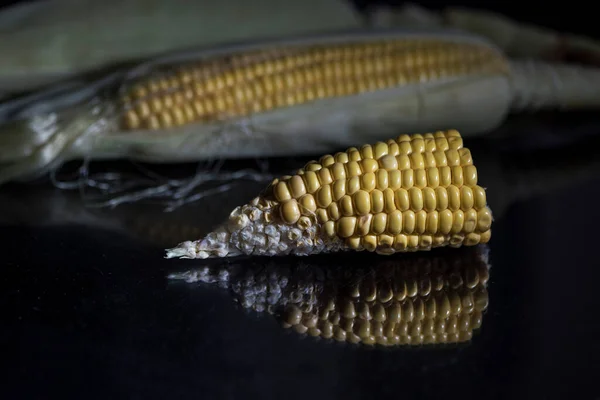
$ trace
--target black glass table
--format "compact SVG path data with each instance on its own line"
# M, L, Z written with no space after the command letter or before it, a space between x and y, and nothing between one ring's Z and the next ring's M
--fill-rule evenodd
M1 299L2 387L6 398L380 398L595 398L598 394L594 380L598 375L600 323L595 311L600 304L595 285L600 278L596 226L600 216L595 200L600 196L598 170L598 138L590 124L569 127L569 140L556 141L561 126L555 118L544 126L517 130L511 121L503 129L513 136L491 135L484 139L467 139L495 216L492 239L488 247L489 279L485 288L487 299L480 326L461 344L367 345L317 338L292 327L285 329L285 313L267 311L255 297L246 302L235 287L235 274L228 275L232 284L223 283L218 271L234 271L241 276L282 275L304 269L320 271L320 282L329 288L342 275L328 275L328 268L377 272L379 266L432 265L434 259L457 258L465 249L445 249L414 255L340 254L326 257L219 260L164 260L164 249L182 240L198 238L225 217L233 207L252 198L265 184L242 181L227 192L210 196L166 213L163 205L143 200L111 209L90 207L88 199L77 190L61 190L48 183L0 187ZM168 279L169 274L209 267L216 278L204 283ZM302 165L305 160L289 159L272 167L278 174Z

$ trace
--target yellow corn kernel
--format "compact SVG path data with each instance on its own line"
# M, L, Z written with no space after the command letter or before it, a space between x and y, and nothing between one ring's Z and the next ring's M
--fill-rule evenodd
M482 44L472 43L457 43L440 39L399 38L342 44L321 44L253 51L216 57L158 72L152 76L136 81L124 89L119 102L122 111L121 130L162 129L200 122L212 122L247 116L254 112L266 112L278 107L288 107L326 98L356 95L361 93L475 73L505 73L509 68L500 54ZM451 151L461 166L469 163L469 152L455 153L463 146L460 136L442 137L431 134L426 137L421 135L403 143L380 143L353 153L341 155L334 160L342 164L358 158L380 158L384 155L394 156L401 150L411 149L407 154L437 151L441 153ZM382 159L382 168L394 167L392 157ZM417 155L413 162L419 164L423 160ZM439 159L440 153L432 157Z
M327 237L335 237L354 250L365 250L385 254L422 250L445 246L472 246L490 241L492 214L486 203L485 189L477 185L477 172L469 150L462 145L462 140L458 132L452 131L421 135L404 135L394 140L361 147L361 169L358 175L348 178L341 162L348 166L356 161L350 161L350 155L358 152L355 147L346 152L322 156L319 162L323 164L320 169L315 168L316 162L311 162L296 175L284 177L273 182L266 193L271 200L279 203L281 218L285 224L294 224L302 215L314 219L313 224L327 224ZM437 161L434 153L445 148L445 158L441 166L429 166L426 170L419 161L414 168L400 170L406 166L396 160L410 155L415 160L415 155ZM313 170L320 172L329 170L330 184L322 184ZM397 144L397 155L389 154L391 144ZM460 155L468 158L468 165L461 166ZM442 178L447 170L451 171L451 180ZM411 143L410 149L401 147L401 143Z

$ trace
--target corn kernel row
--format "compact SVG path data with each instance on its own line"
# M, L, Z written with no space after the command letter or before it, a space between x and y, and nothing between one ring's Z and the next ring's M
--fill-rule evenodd
M294 329L299 333L305 333L312 336L344 342L371 344L377 344L386 346L397 345L407 345L453 343L468 341L472 338L473 330L479 328L481 323L481 313L476 313L470 316L465 314L459 318L452 317L447 321L424 320L424 321L405 322L397 324L389 322L385 324L375 321L367 321L363 320L343 322L339 325L335 325L328 321L320 321L313 327L309 328L301 324L295 325Z
M467 210L474 207L478 210L484 208L486 203L486 191L473 180L468 180L463 184L458 180L450 184L438 186L433 183L418 184L413 186L414 183L408 180L405 186L395 190L384 184L378 184L370 180L363 180L356 185L343 179L331 184L322 185L314 194L303 194L307 191L296 190L292 187L290 191L286 192L286 186L289 182L279 182L275 190L275 197L284 198L281 203L290 201L294 204L298 204L299 212L306 216L316 213L316 208L325 209L334 204L342 210L348 209L351 215L365 215L371 212L392 212L397 209L401 211L412 210L416 212L424 209L428 211L449 209L453 211L460 209ZM292 180L291 185L295 184L293 180L300 177L296 175Z
M347 216L342 216L335 220L330 219L322 222L322 231L328 237L338 236L343 238L368 236L370 234L378 235L385 234L394 236L399 235L425 234L432 235L438 234L442 236L462 233L467 234L474 233L483 233L490 229L492 218L490 210L485 208L478 211L471 209L465 212L458 210L453 213L449 210L445 210L440 213L436 211L427 212L423 210L416 212L410 210L402 212L397 210L389 214L384 212L373 214L368 214L361 217ZM282 209L282 215L289 215L286 209ZM331 218L332 211L326 215Z
M318 162L314 161L310 162L305 166L304 170L317 170L321 167L327 167L337 162L344 164L350 161L360 161L366 159L371 159L378 160L387 155L395 156L404 155L409 155L414 152L417 153L433 152L437 163L432 166L441 166L448 165L448 161L444 161L446 153L442 154L448 150L458 150L463 149L463 141L460 133L454 130L431 133L410 135L406 134L401 135L395 139L390 139L386 142L379 141L373 145L368 144L364 145L359 149L352 147L344 152L339 152L334 155L326 155L320 158ZM457 160L456 153L450 153L453 160ZM453 161L454 165L461 165L457 161Z
M401 203L407 195L428 198L434 191L436 196L451 199L459 196L473 198L475 202L481 201L485 202L485 191L477 185L478 177L476 168L473 165L422 169L412 169L387 171L382 169L371 172L353 172L346 174L342 171L330 172L330 168L324 168L317 172L310 171L277 181L273 183L273 193L277 201L282 202L295 198L301 202L310 202L305 195L307 194L314 199L320 207L326 207L333 201L338 201L347 195L353 197L357 207L364 203L359 199L366 198L363 192L380 197L391 198L391 196L399 197Z
M310 328L316 326L319 320L327 321L335 325L343 324L358 318L367 321L396 324L438 319L442 321L452 318L459 318L463 316L484 312L488 304L487 291L479 289L475 292L468 290L461 294L456 291L437 293L433 296L410 298L402 302L396 301L386 304L375 302L368 303L360 301L356 302L349 299L344 300L335 305L335 310L330 310L326 308L321 308L318 314L302 312L298 306L289 307L285 314L285 322L290 325L296 325L301 323Z
M468 340L472 337L472 330L480 328L482 321L482 314L487 308L488 302L487 291L483 283L473 290L442 292L426 297L407 298L402 302L394 300L388 303L356 301L346 299L336 302L329 301L327 306L322 307L316 312L303 312L298 306L291 306L287 308L283 318L284 326L293 327L297 332L325 338L356 343L391 345L402 344L441 343Z
M367 275L355 281L344 282L342 295L352 299L358 299L367 303L376 302L385 305L393 300L401 302L409 298L421 297L426 299L422 309L429 309L433 307L431 295L436 296L444 290L448 293L447 301L443 299L441 309L456 309L457 297L452 294L482 286L486 286L489 279L489 271L486 265L475 265L469 268L449 268L448 261L442 260L432 266L427 264L428 259L420 259L418 263L406 265L415 269L403 268L398 270L392 262L388 270L385 265L379 266L378 275ZM328 315L333 306L323 308ZM462 261L477 264L478 259ZM417 306L417 310L422 310L418 302ZM428 315L433 315L428 310ZM438 269L439 265L443 269ZM483 298L483 302L488 301ZM421 315L420 311L416 315Z

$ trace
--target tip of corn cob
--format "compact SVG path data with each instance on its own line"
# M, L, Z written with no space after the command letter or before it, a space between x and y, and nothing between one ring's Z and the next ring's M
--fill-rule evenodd
M326 242L321 236L317 225L309 218L299 219L293 224L286 223L291 219L285 217L292 213L299 214L299 210L289 210L295 205L291 203L283 204L260 197L256 197L248 204L236 207L231 213L226 222L200 240L183 242L176 247L168 250L166 258L176 258L199 259L229 257L243 255L254 255L269 256L290 254L299 255L317 254L333 248L331 241L327 247ZM337 246L341 248L341 241Z
M470 151L465 147L458 131L451 130L442 132L408 135L326 156L317 161L311 161L294 175L275 179L264 192L245 205L235 208L224 223L201 240L184 242L167 251L167 258L212 258L245 255L307 255L349 250L374 252L387 255L399 252L415 251L447 246L457 247L487 243L491 236L492 215L486 201L485 189L477 184L478 177Z

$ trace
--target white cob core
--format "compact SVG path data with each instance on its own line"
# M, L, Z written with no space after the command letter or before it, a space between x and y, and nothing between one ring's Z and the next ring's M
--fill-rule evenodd
M330 238L323 234L315 217L303 218L302 223L286 224L280 218L277 202L269 201L257 197L248 204L236 207L232 212L226 222L201 240L183 242L174 248L167 250L166 258L172 258L203 259L217 257L230 257L242 255L270 256L279 255L288 255L305 256L342 250L344 244L342 240L337 237Z

